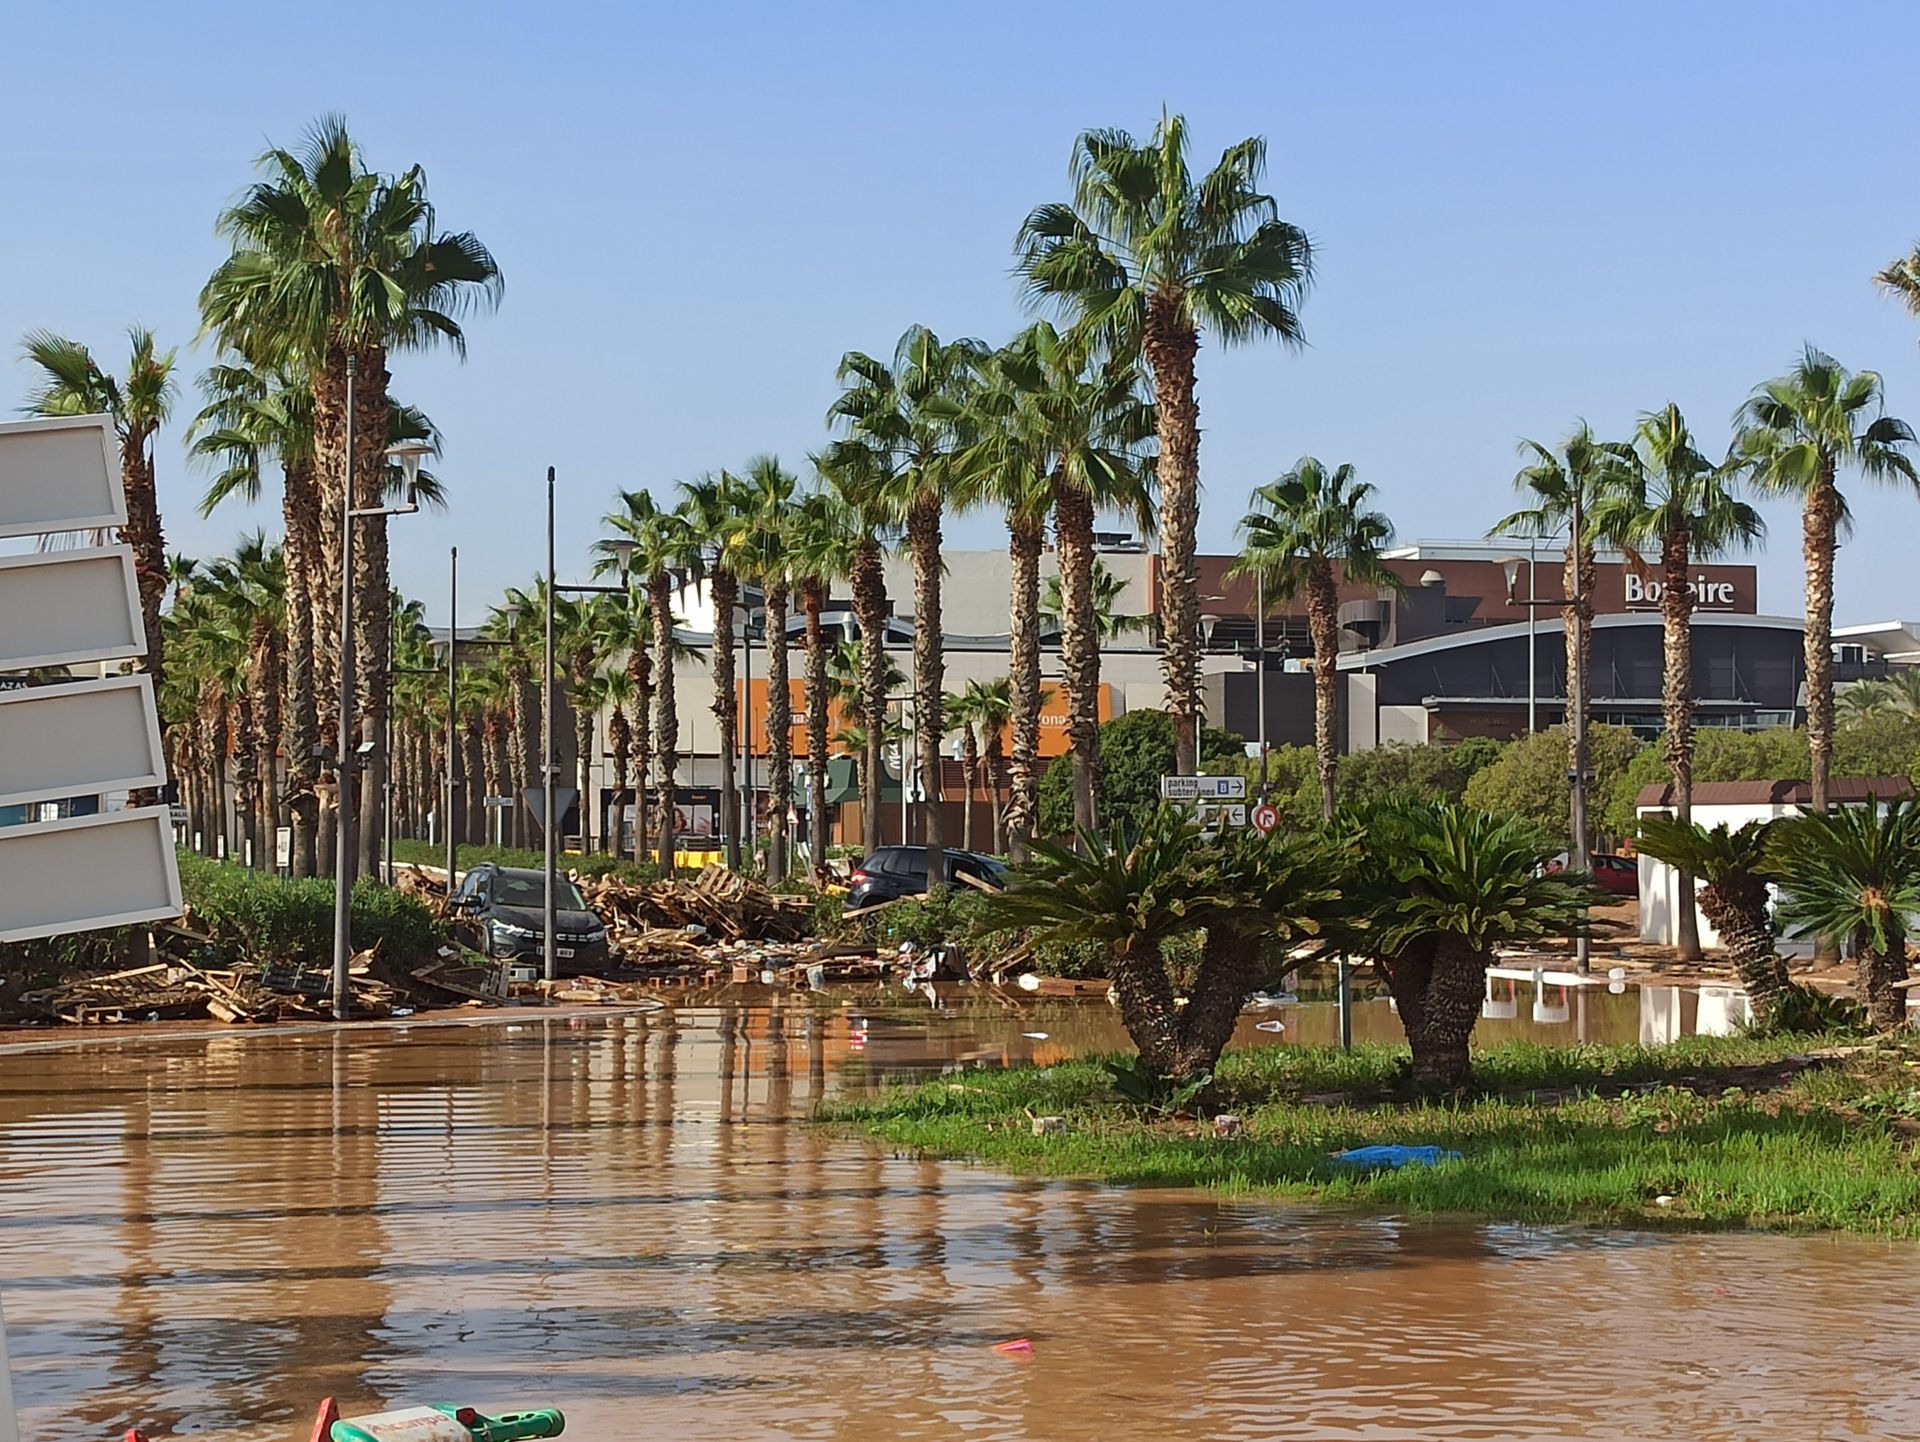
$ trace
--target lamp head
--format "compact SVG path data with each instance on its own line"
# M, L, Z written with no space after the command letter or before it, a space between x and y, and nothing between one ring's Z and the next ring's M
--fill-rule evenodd
M409 440L395 443L386 448L385 455L391 461L396 462L401 466L408 494L412 495L424 457L434 454L434 447L423 441Z
M1518 557L1506 557L1501 563L1505 577L1507 603L1511 604L1515 601L1518 575L1522 559Z

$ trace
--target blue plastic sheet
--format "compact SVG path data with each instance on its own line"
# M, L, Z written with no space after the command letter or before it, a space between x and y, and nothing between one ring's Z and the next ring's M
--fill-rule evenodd
M1460 1160L1461 1153L1429 1145L1412 1146L1393 1144L1384 1144L1356 1148L1332 1154L1332 1160L1338 1164L1371 1169L1387 1168L1394 1169L1409 1165L1432 1166L1444 1161Z

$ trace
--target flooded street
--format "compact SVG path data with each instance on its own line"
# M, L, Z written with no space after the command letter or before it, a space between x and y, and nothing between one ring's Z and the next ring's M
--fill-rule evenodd
M1887 1439L1920 1433L1910 1360L1920 1346L1920 1249L1853 1239L1645 1236L1367 1217L1170 1193L1012 1180L968 1165L913 1160L797 1123L815 1101L946 1064L1051 1058L1118 1040L1104 1004L878 1012L794 1004L515 1022L23 1047L0 1050L0 1273L25 1436L33 1442L105 1442L136 1422L160 1438L304 1439L317 1399L333 1393L348 1413L396 1400L562 1406L578 1439L1103 1439ZM1626 998L1596 998L1596 1028L1631 1027ZM1289 1034L1324 1031L1330 1017L1289 1010ZM1007 1358L991 1344L1024 1335L1033 1354Z

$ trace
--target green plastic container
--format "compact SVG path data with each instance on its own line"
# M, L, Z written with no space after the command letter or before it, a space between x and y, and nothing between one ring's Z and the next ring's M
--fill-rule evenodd
M564 1418L558 1409L541 1409L489 1416L450 1404L442 1403L334 1422L330 1430L331 1442L516 1442L520 1439L558 1438L564 1430Z

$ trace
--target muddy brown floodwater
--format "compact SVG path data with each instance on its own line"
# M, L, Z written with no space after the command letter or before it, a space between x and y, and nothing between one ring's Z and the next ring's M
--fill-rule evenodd
M561 1405L577 1439L1033 1439L1838 1439L1920 1435L1912 1359L1920 1345L1920 1248L1863 1241L1738 1235L1675 1237L1411 1220L1164 1192L1013 1180L982 1168L905 1157L798 1121L815 1100L950 1062L997 1064L1115 1040L1103 1006L870 1011L792 1005L574 1019L137 1041L0 1050L0 1276L27 1439L102 1442L138 1422L157 1438L304 1439L317 1398L333 1393L351 1413L392 1400ZM993 1343L1024 1335L1030 1357L997 1355Z

